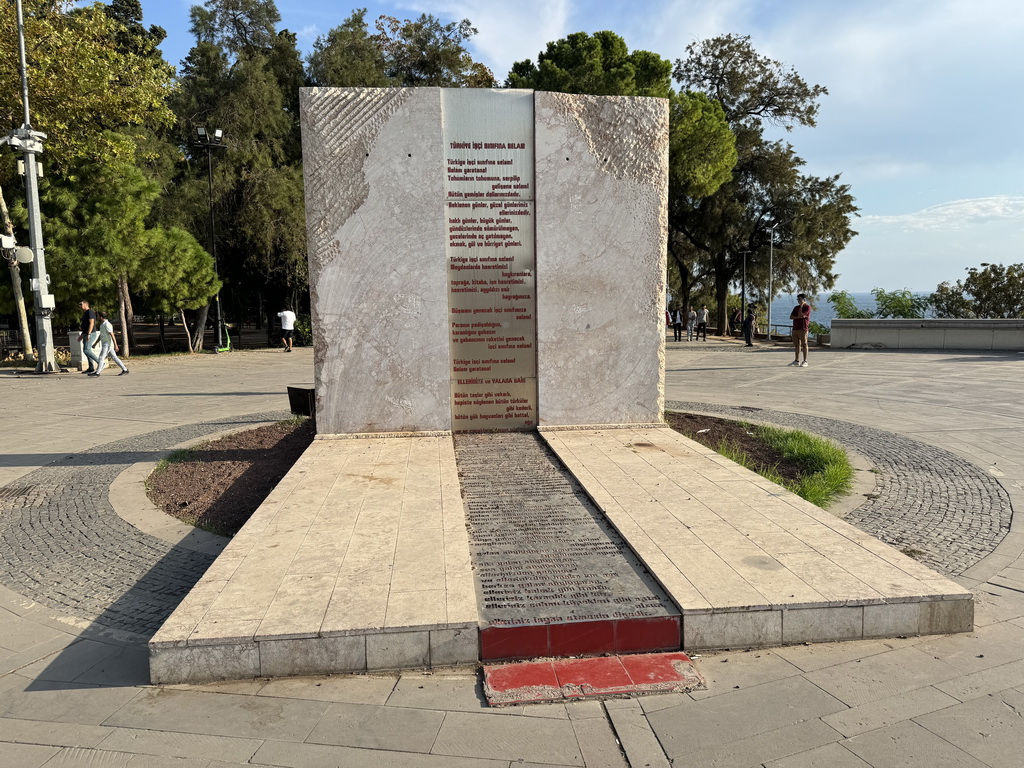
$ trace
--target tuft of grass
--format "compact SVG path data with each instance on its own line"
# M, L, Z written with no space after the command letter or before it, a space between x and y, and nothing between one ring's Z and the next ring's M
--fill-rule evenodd
M183 463L195 460L195 456L194 449L180 449L172 452L167 456L163 458L158 462L154 472L158 472L173 464Z
M787 488L803 498L823 508L828 508L839 498L849 493L852 488L854 472L846 454L840 447L823 438L796 430L790 430L769 426L761 426L757 428L758 436L789 460L801 467L802 475L798 480L781 483Z

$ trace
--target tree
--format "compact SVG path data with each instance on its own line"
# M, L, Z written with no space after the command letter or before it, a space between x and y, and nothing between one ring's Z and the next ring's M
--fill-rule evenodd
M495 83L493 73L484 65L473 60L464 45L477 31L468 20L443 24L432 15L422 14L419 19L402 21L390 16L380 16L375 25L378 31L375 40L384 56L385 74L397 86L410 87L425 86L448 87L493 87Z
M629 52L624 40L613 32L605 31L591 35L581 32L548 44L545 52L539 53L537 65L528 60L515 63L506 80L507 87L599 95L625 95L669 98L669 210L684 198L697 199L711 194L730 178L736 159L735 140L719 104L703 94L690 92L676 93L671 87L671 63L654 53L640 50ZM703 285L704 272L693 273L694 251L688 241L670 232L668 281L672 292L686 306L695 287Z
M185 160L157 216L164 226L178 226L196 234L203 243L211 243L207 150L194 142L196 125L222 129L226 138L225 148L218 150L213 165L213 203L217 222L216 243L220 276L225 281L224 304L228 313L240 316L255 305L265 315L291 293L304 293L308 287L297 94L304 77L294 34L274 29L280 16L271 0L210 0L201 8L193 8L193 31L197 41L183 65L179 89L171 102L177 118L177 143L185 149ZM200 307L197 324L201 329L206 310ZM204 336L198 332L193 343L198 348Z
M357 9L343 23L315 41L313 52L307 57L307 75L312 86L353 87L389 87L393 81L385 73L385 62L383 53L376 39L369 34L365 20L366 9Z
M829 296L828 301L832 306L836 317L842 319L866 319L874 317L874 312L858 307L849 293L845 291L832 291Z
M768 285L770 253L772 257L772 276L777 285L798 285L810 294L834 285L834 258L856 233L848 226L857 209L848 186L840 183L838 175L822 178L800 174L804 162L789 144L764 138L766 124L791 130L794 125L814 126L818 98L828 92L824 87L805 83L795 71L756 53L746 36L727 35L688 45L686 59L677 60L673 74L678 83L720 102L726 119L735 134L738 159L730 180L706 198L687 195L674 198L669 213L670 239L687 241L690 247L679 251L691 261L688 270L713 279L719 331L726 329L728 287L736 281L746 251L748 283Z
M923 318L929 306L929 300L925 297L917 296L908 289L888 291L876 287L871 292L875 299L876 305L874 316L878 318L906 318L915 319Z
M600 31L591 36L584 32L570 34L566 38L547 44L546 51L539 54L537 64L527 60L514 63L506 81L506 87L558 92L599 95L651 96L669 98L671 90L671 63L656 54L640 50L630 53L624 40L612 31Z
M941 318L1018 318L1024 316L1024 263L1005 266L1001 264L983 264L981 268L967 267L967 280L959 280L954 284L947 282L940 284L928 300L934 308L937 316Z
M48 134L43 157L51 178L66 172L79 159L87 157L101 163L140 155L141 143L131 126L168 124L172 116L165 103L173 73L155 47L164 33L156 26L139 36L141 11L136 0L115 0L110 7L98 5L73 10L67 0L25 0L25 38L30 70L31 127ZM21 89L14 3L0 3L0 115L10 124L22 123ZM19 269L14 265L9 269L27 357L31 355L24 305L18 298L21 292ZM15 181L13 163L8 154L0 164L0 194Z

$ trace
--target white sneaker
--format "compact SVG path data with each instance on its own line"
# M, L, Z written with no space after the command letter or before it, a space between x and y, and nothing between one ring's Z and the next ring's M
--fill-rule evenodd
M788 365L791 367L796 366L800 366L800 365L799 361L795 360Z
M807 361L803 361L800 365L802 367L808 367L808 363Z

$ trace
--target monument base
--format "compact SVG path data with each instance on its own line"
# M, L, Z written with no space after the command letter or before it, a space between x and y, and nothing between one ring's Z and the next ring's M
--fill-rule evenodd
M481 621L452 437L440 436L316 440L149 643L153 683L184 683L266 676L302 675L474 664L481 660ZM540 434L679 609L683 650L736 648L969 631L974 623L971 592L793 494L667 428L637 427L545 430ZM583 639L608 631L609 622L569 621L517 626L516 642L530 634ZM502 648L500 656L524 656L514 648ZM660 646L660 626L647 639Z

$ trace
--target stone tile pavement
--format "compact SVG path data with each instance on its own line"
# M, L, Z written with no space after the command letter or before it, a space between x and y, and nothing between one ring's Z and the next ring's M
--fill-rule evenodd
M216 685L148 687L144 633L108 628L69 610L74 594L31 596L30 585L0 586L0 765L21 768L65 766L173 766L195 768L236 765L299 766L774 766L1019 766L1024 737L1024 568L1021 533L1013 523L994 550L954 578L976 593L976 630L969 634L720 652L697 660L709 682L708 691L634 699L487 710L475 670L421 675L264 679ZM809 369L787 368L789 350L709 342L696 348L670 342L667 354L667 399L721 406L752 406L862 425L942 449L995 478L1016 511L1024 501L1024 356L1016 354L814 351ZM91 379L83 376L17 377L0 368L0 417L7 435L0 457L0 493L47 465L115 442L192 424L271 413L285 407L285 385L310 381L312 362L308 349L286 357L271 351L135 362L132 377ZM82 466L83 483L96 472L96 495L105 494L103 468L120 458L109 454ZM56 569L78 556L73 549L51 561ZM3 560L16 544L0 535ZM37 524L42 530L62 523L59 515ZM49 505L60 511L62 498L49 497ZM50 568L36 577L61 575ZM953 539L960 523L949 522Z

